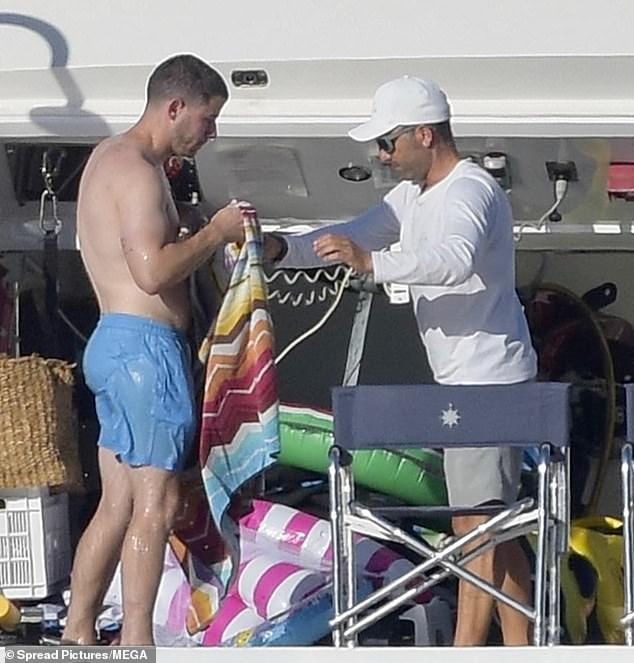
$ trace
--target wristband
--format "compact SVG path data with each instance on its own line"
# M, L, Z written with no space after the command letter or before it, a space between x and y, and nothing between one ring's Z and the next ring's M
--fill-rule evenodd
M288 243L286 239L282 234L273 232L269 234L278 240L281 246L281 247L277 255L273 258L271 262L276 263L280 261L287 255L288 251Z

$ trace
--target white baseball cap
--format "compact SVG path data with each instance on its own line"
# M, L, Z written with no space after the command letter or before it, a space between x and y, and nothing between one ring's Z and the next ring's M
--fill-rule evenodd
M349 131L349 136L357 141L369 141L384 135L388 133L397 127L424 124L434 124L443 122L448 120L451 115L447 98L436 82L409 76L405 76L388 82L379 87L375 94L373 103L371 119Z

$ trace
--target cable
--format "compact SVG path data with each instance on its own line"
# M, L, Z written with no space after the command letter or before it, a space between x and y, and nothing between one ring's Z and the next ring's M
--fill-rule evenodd
M346 267L340 264L335 267L334 271L330 268L317 268L312 275L306 271L301 269L295 270L290 274L283 270L276 270L270 276L265 274L266 283L271 283L281 277L288 285L295 285L299 279L302 278L311 284L315 284L319 280L327 280L331 282L335 281L340 277L341 273L346 271Z
M353 268L348 268L344 276L335 298L330 307L321 319L311 328L302 334L289 344L275 359L275 363L278 364L285 358L288 353L307 338L320 329L330 317L338 305L354 271Z
M88 338L75 326L62 309L58 307L57 309L57 313L60 318L77 337L82 341L84 345L88 343Z
M319 268L312 275L305 270L296 270L289 275L283 270L278 270L269 275L264 275L268 285L280 278L289 286L295 285L300 278L315 286L318 281L327 281L327 284L307 292L292 293L291 290L284 292L279 289L269 290L268 301L276 301L279 305L290 304L293 308L301 305L310 306L317 302L322 303L328 299L337 295L337 281L342 279L347 269L345 265L340 264L335 267L334 271L330 268Z
M302 292L294 294L289 291L284 293L279 290L274 290L269 292L268 297L268 301L276 301L280 306L289 303L293 307L297 307L301 305L310 306L317 302L322 303L331 296L336 296L337 292L337 287L323 286L316 296L316 290L312 290L307 294Z
M569 181L564 178L560 177L555 180L554 188L555 190L555 200L551 207L543 214L537 222L525 222L521 223L515 232L515 241L518 242L522 239L523 229L530 227L538 231L541 230L548 218L556 211L566 195L568 188Z

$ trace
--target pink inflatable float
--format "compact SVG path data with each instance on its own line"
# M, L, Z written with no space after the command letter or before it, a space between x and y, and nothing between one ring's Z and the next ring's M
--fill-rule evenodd
M329 633L328 620L332 614L330 590L332 551L330 528L327 521L284 505L255 500L253 511L240 520L240 566L235 580L209 626L201 633L187 634L186 617L192 609L192 590L178 560L169 546L166 551L165 566L154 613L155 633L158 645L252 646L311 644ZM358 552L358 571L368 591L402 574L414 565L390 549L368 538L359 536L357 540ZM120 607L119 580L117 576L105 599L108 604Z

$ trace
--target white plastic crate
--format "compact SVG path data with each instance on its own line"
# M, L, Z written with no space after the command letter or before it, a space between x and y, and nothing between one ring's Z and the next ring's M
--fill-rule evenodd
M67 583L70 571L71 557L69 529L68 500L66 493L51 495L46 487L41 488L0 489L0 592L10 599L41 599L63 588Z

